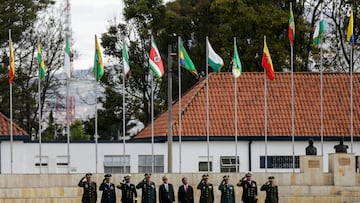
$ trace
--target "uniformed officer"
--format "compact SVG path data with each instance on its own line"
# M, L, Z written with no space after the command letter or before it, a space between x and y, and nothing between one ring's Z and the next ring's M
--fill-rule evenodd
M142 203L156 203L156 190L155 183L151 181L151 173L145 173L145 178L140 182L136 185L136 189L141 189L142 191Z
M198 185L197 188L198 189L201 191L200 198L200 203L213 203L214 201L214 195L213 186L212 184L208 182L209 176L208 174L204 174L202 177L202 179Z
M278 203L279 201L278 193L278 189L277 185L275 185L274 181L275 177L274 176L270 176L268 179L268 183L267 181L260 189L262 191L266 191L266 194L265 203Z
M221 192L221 203L235 203L235 196L234 189L233 185L229 184L229 176L223 176L223 179L218 188Z
M137 192L134 184L130 183L130 179L131 177L130 175L126 175L124 178L123 182L118 185L117 184L117 188L121 190L122 192L121 202L124 203L135 203L133 202L137 203Z
M82 203L96 203L97 199L97 187L95 182L91 181L92 174L90 173L88 173L79 181L78 186L83 188ZM86 179L85 181L83 180Z
M103 191L101 201L101 203L116 203L116 198L115 185L112 183L110 181L112 175L110 174L106 174L104 177L104 179L99 188L100 191Z
M242 187L243 191L242 196L242 201L245 203L256 203L258 199L257 198L257 186L256 181L252 180L252 174L249 172L244 175L246 176L242 178L237 184L237 186Z

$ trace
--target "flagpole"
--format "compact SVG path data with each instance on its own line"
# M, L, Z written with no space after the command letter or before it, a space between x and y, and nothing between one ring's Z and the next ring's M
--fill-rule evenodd
M178 110L179 118L179 173L181 174L182 155L182 147L181 149L182 141L182 112L181 114L182 108L182 102L181 104L182 95L181 90L182 92L181 85L181 73L180 56L180 47L181 39L179 35L178 37L178 76L179 88L178 86L179 94L178 92L179 98L179 106Z
M267 144L268 140L267 139L267 83L266 70L264 67L264 126L265 142L265 171L267 174ZM266 41L266 36L264 36L264 41Z
M38 114L39 118L38 129L39 149L39 172L41 175L42 171L42 146L41 125L42 118L41 113L41 83L40 74L40 70L39 68L38 83ZM38 47L39 45L39 38L38 40ZM40 67L40 64L39 65Z
M126 116L125 99L126 83L125 78L126 80L125 70L125 66L123 66L123 99L122 103L123 111L123 157L125 161L126 150L125 147L125 143L126 127L126 122L125 118ZM126 168L125 164L123 165L124 169L124 173L126 173ZM123 40L123 43L125 43L125 40Z
M70 95L69 88L70 90L70 80L71 74L69 78L69 75L66 80L66 128L67 134L67 159L68 163L67 168L67 173L70 173L70 126L69 117L70 103L69 99ZM69 43L69 47L70 45L70 38L71 37L67 36L67 39ZM71 73L71 65L72 63L70 58L70 60L70 75ZM71 53L70 56L71 58Z
M95 171L97 174L98 170L98 111L97 113L98 109L97 105L98 103L97 93L98 77L98 64L96 64L95 71L95 100L96 98L95 107L95 132L94 136L95 144ZM96 34L95 36L95 44L96 42ZM98 63L97 61L96 63Z
M293 58L293 46L292 42L290 42L291 54L291 103L292 121L291 119L292 125L292 156L293 174L295 171L295 136L294 119L295 121L294 115L295 117L294 110L294 75ZM292 12L292 4L290 1L290 9Z
M207 148L207 158L208 172L210 171L210 167L209 146L209 95L209 86L208 69L208 58L209 52L208 43L208 36L206 36L206 130Z
M153 78L153 74L152 72L150 73L151 79L151 149L152 163L151 168L152 166L152 174L154 171L154 103L154 94L153 85L154 81Z
M238 118L237 107L237 77L234 77L234 109L234 118L235 136L235 156L236 166L236 170L237 174L239 172L238 165L238 132L237 122ZM236 37L234 37L234 47L236 44ZM235 61L232 62L235 63Z
M12 103L12 80L10 84L9 83L10 91L10 160L11 164L10 169L11 174L13 174L13 120ZM9 29L9 42L11 48L11 29ZM9 66L11 70L11 51L10 49Z
M322 157L324 155L323 148L323 141L324 143L323 134L323 99L323 58L322 54L323 50L322 49L322 44L323 38L324 37L320 36L320 126L321 144L321 153ZM322 6L321 8L321 16L322 14Z
M351 153L353 153L353 76L352 78L353 72L353 47L351 44L350 51L350 127L351 145Z

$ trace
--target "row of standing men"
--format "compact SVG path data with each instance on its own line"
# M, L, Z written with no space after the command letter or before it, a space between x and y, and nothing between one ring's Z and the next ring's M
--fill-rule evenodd
M141 203L156 203L156 190L155 183L151 179L151 173L146 173L144 179L135 186L135 185L130 182L130 175L125 176L123 182L116 186L110 182L111 174L106 174L104 179L99 188L102 193L101 203L116 203L116 195L115 188L122 190L121 203L137 203L137 193L136 189L142 189L142 196ZM242 197L242 201L245 203L257 203L258 199L258 190L256 181L252 180L252 173L247 173L236 185L243 188ZM95 182L91 181L92 173L88 173L79 181L78 186L83 188L82 203L96 203L97 199L97 187ZM214 187L209 181L209 175L205 173L197 187L200 191L200 203L214 203ZM174 203L175 201L174 189L172 184L168 182L168 178L165 176L162 177L163 184L159 185L159 203ZM265 203L279 203L278 188L274 181L274 176L270 176L267 182L261 186L260 190L266 192ZM221 203L235 203L235 197L234 186L229 183L229 176L224 176L223 179L218 188L221 192ZM182 184L178 189L178 203L194 203L194 192L192 187L188 183L188 179L185 177L182 178Z

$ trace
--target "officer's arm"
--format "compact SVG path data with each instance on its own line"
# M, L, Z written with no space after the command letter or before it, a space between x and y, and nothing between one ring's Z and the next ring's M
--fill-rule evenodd
M171 191L172 201L175 202L174 188L172 184L169 185L171 185L170 189L171 187Z
M133 192L136 199L137 197L137 192L135 188L133 186Z
M244 178L241 178L237 184L237 186L242 187L244 185L245 181L243 181L247 178L246 177L242 177Z
M255 193L256 197L258 194L258 190L256 182L255 183Z
M198 183L197 189L201 189L201 188L203 184L204 180L202 179L199 184Z
M268 189L269 185L269 183L266 183L262 185L260 189L262 191L264 191Z
M154 183L154 197L156 203L156 187Z
M95 188L95 201L96 199L97 201L97 192ZM95 182L94 185L95 183L95 187L96 189L97 187L96 183Z
M224 186L223 182L221 182L218 187L218 191L219 189L221 191L224 187Z
M277 203L279 203L278 189L278 188L279 187L275 186L276 187L276 191Z
M85 184L83 180L86 178L85 177L81 178L81 179L78 184L79 187L84 187Z
M212 202L214 202L214 194L213 185L210 186L212 186L211 193L212 198Z
M162 194L161 186L160 184L159 189L159 202L162 203L161 192ZM154 189L155 191L155 188ZM155 193L156 195L156 192ZM156 198L155 197L155 199L156 199Z
M136 189L139 189L143 187L144 182L143 181L139 182L136 186Z
M177 194L178 199L178 203L181 203L181 191L180 193L181 187L182 187L184 186L180 186L178 189L178 196Z
M105 184L103 183L101 183L99 187L99 190L101 191L105 190L104 189Z

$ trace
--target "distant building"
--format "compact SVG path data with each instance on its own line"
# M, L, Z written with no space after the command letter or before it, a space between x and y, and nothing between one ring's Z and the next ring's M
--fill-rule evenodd
M235 147L234 102L234 80L231 73L209 74L209 157L207 156L206 109L206 81L202 80L182 96L182 117L181 152L180 154L178 101L172 106L173 156L173 172L179 172L181 159L181 172L200 172L208 170L208 158L210 161L210 172L235 172L238 165L238 170L243 172L248 171L260 172L265 171L264 104L264 78L263 73L245 73L237 80L238 124L238 131L237 158ZM328 170L327 165L328 153L334 153L334 145L338 143L338 137L345 137L345 144L351 146L350 139L350 85L349 74L343 73L323 73L323 134L324 142L322 147L320 141L321 130L320 119L320 78L318 73L294 73L294 80L295 104L294 108L295 120L295 142L294 146L295 162L295 171L299 171L299 156L304 155L309 138L313 138L319 155L324 154L324 171ZM152 168L152 149L155 155L154 172L167 172L167 135L168 115L166 110L154 121L154 147L151 143L151 125L144 128L133 140L129 140L124 144L118 141L98 142L98 172L107 172L116 173L127 172L136 173L149 172ZM291 99L291 73L277 73L274 81L267 81L267 170L277 172L291 172L293 168L292 126ZM28 139L14 142L14 173L39 173L38 158L39 144ZM91 142L72 142L70 146L70 172L74 173L95 172L95 144ZM68 170L66 142L47 142L42 144L43 164L43 172L56 173L64 173ZM359 141L360 129L360 74L353 74L353 134L355 143ZM2 139L1 144L1 173L9 173L9 141ZM353 153L360 154L360 149L354 143Z

